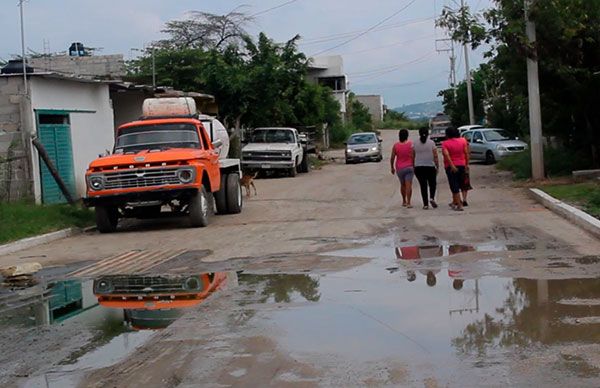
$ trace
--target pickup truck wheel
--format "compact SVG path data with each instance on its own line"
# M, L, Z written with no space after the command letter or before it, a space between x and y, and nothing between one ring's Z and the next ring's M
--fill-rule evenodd
M189 208L189 217L191 226L196 227L205 227L208 225L209 213L209 202L207 192L203 185L202 188L190 199Z
M226 183L226 189L227 209L229 214L237 214L241 212L243 205L243 201L242 188L240 184L240 178L237 173L227 174Z
M293 167L289 168L288 173L290 177L295 177L297 174L297 162L296 160L296 165Z
M95 209L96 223L98 231L102 233L111 233L116 231L118 223L118 210L116 207L104 206L96 206Z
M302 173L307 173L310 171L310 167L309 158L307 154L306 153L303 157L303 159L300 165L300 169L299 172Z
M219 192L214 193L214 197L216 205L217 213L220 214L228 214L227 197L227 180L228 174L221 174L221 184Z

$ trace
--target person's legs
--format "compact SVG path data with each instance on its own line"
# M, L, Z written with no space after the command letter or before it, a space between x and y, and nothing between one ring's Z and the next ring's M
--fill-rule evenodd
M406 199L407 207L412 207L411 203L412 195L412 177L411 175L410 179L406 179L405 183L406 187Z
M424 207L428 206L428 178L427 167L415 167L415 174L419 183L423 204Z
M406 206L406 198L405 183L404 176L402 170L397 170L396 173L400 183L400 191L402 199L402 206Z
M430 194L430 198L433 203L435 203L435 199L437 188L437 172L435 167L431 167L429 170L428 178L428 182Z
M456 210L462 210L462 202L460 196L460 171L453 172L450 168L447 168L446 171L450 188L452 195L453 200L451 206Z

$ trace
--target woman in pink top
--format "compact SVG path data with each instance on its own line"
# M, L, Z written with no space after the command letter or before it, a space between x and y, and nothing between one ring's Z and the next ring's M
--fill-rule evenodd
M414 149L412 141L408 140L409 133L407 129L403 129L399 131L399 141L393 147L390 162L392 175L397 175L400 181L402 200L403 200L402 207L412 208L411 202L412 194L412 183L414 175Z
M462 186L465 178L465 174L468 169L469 155L468 146L464 139L460 138L459 132L456 128L450 127L445 130L447 139L442 144L442 149L446 171L451 192L452 192L453 201L451 205L454 210L459 211L463 211L463 203L460 196Z

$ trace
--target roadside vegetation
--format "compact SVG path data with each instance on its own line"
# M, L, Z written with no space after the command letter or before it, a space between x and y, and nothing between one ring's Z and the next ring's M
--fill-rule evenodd
M565 148L557 148L545 147L544 158L545 170L548 177L553 177L570 176L572 171L584 169L590 166L591 162L590 158L573 150ZM521 153L515 154L500 160L497 165L499 169L512 172L515 179L520 180L531 179L531 157L530 150Z
M595 217L600 219L600 183L592 182L587 182L583 183L578 183L562 185L553 185L543 186L542 190L554 197L580 208Z
M489 60L473 71L472 76L476 121L491 127L503 128L512 134L526 139L529 132L527 73L526 61L528 57L537 57L539 61L539 79L541 87L541 104L544 136L551 141L554 149L547 150L549 175L567 174L572 168L584 169L600 166L600 82L600 69L598 59L600 48L600 37L597 27L600 23L600 2L584 0L533 1L529 11L531 19L537 22L537 54L529 45L525 32L524 2L494 0L490 8L481 12L472 13L470 7L456 8L445 7L436 25L447 29L454 40L465 43L474 48L486 43L489 48L485 56ZM445 110L456 126L468 124L467 93L466 82L460 82L455 90L451 88L441 91ZM500 163L507 168L509 164L518 177L527 178L525 163L529 163L524 156Z
M405 128L411 130L416 130L422 127L428 127L429 122L428 124L427 120L423 120L417 121L408 119L404 113L392 110L388 110L384 115L384 120L377 125L377 129L401 129Z
M43 206L37 205L27 202L5 203L0 202L0 244L9 242L24 238L51 232L71 227L86 227L94 224L94 213L88 209L82 207L66 205L47 205Z

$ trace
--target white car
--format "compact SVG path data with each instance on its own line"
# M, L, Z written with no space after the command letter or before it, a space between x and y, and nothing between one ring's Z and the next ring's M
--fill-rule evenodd
M484 127L480 125L465 125L458 128L459 132L461 135L465 132L471 130L480 129Z
M471 160L483 160L488 164L492 164L501 159L507 156L524 151L528 149L528 144L516 138L512 138L504 129L490 128L481 128L476 130L465 131L462 136L469 143Z

